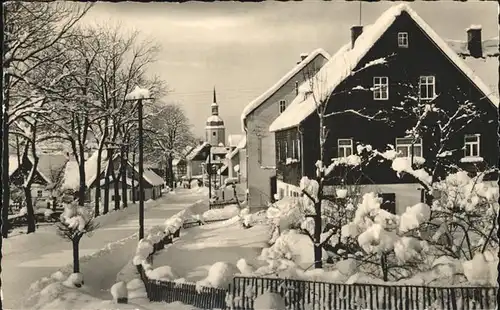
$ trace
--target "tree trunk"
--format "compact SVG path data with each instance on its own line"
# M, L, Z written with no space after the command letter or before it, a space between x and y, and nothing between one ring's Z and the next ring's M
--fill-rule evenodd
M8 138L9 134L8 117L8 89L4 89L4 99L3 97L4 108L2 124L2 147L3 145L2 154L2 220L2 238L8 238L8 234L10 226L8 220L8 215L10 203L10 194L9 167L9 147ZM8 85L8 81L6 81L10 75L6 74L4 77L4 85Z
M104 189L104 199L103 204L104 202L103 214L107 214L109 211L109 188L110 166L110 159L108 158L112 158L112 152L108 149L107 153L108 159L107 167L106 171L104 175L105 176Z
M80 206L84 206L86 193L86 185L85 164L85 155L84 150L82 145L80 145L79 156L80 157L79 162L79 171L80 179L79 184L78 201L78 205Z
M95 199L94 203L95 203L94 209L95 216L99 216L100 212L101 194L101 187L100 183L101 179L101 167L103 146L102 142L97 151L96 175L95 182Z
M114 204L114 210L120 210L120 205L121 199L119 185L119 180L117 176L116 176L114 172L112 175L113 181L114 197L115 195Z
M35 232L36 228L35 218L34 213L33 200L32 200L30 187L23 186L23 190L24 192L27 211L27 234L29 234Z
M169 153L168 158L168 165L169 179L169 183L168 183L170 188L174 188L174 181L173 164L173 158L172 153Z
M121 171L120 171L122 183L122 194L123 208L127 208L127 184L126 180L127 180L126 166L127 160L126 162L126 157L125 146L122 146L121 149L121 166L120 164Z
M323 171L320 172L316 179L319 186L317 196L317 201L315 201L314 232L314 252L315 268L322 268L322 248L321 244L322 222L321 213L322 197L323 181L322 183L323 175ZM320 115L319 119L320 127L320 159L321 163L324 163L324 145L326 137L325 136L324 121L322 116Z
M72 241L73 260L73 273L78 273L80 272L79 255L79 245L80 237L76 236Z

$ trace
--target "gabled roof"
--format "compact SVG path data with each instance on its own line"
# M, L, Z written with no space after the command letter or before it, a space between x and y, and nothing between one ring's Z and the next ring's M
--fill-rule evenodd
M94 152L85 162L85 173L86 185L89 186L93 183L99 174L106 169L107 165L107 151L103 149L101 156L101 170L98 174L97 169L97 159L98 151ZM77 190L79 187L79 169L78 164L75 160L71 160L67 162L64 173L62 188L67 189ZM115 154L115 157L120 155L119 154Z
M309 91L308 87L309 83L306 80L301 86L299 95L294 99L290 105L271 125L268 129L272 132L294 127L300 124L303 120L314 112L316 108L316 102L312 99L315 97L319 103L334 91L337 86L348 77L357 66L361 60L392 24L399 15L403 12L407 13L430 39L455 65L462 72L498 107L498 98L490 89L474 72L418 14L406 3L402 3L391 7L380 16L373 25L367 26L363 32L357 39L353 49L350 42L344 46L316 73L322 77L327 77L325 86L314 90L314 95L305 96L304 92Z
M61 154L38 154L38 160L37 171L42 178L49 184L57 183L61 174L67 163L68 159L65 155ZM17 156L9 156L9 177L19 168L19 164ZM28 155L28 160L33 164L33 157Z
M193 160L204 148L208 146L208 142L202 142L204 143L200 144L192 149L187 156L186 155L187 160Z
M482 41L482 50L483 56L488 57L497 57L499 54L499 37L487 39ZM453 40L449 39L445 41L459 56L466 57L470 56L470 53L468 49L468 45L467 41L461 40Z
M247 105L244 109L241 116L242 131L245 131L245 120L249 114L250 114L288 82L298 73L310 63L318 56L320 55L329 60L330 56L326 51L320 48L310 53L307 57L286 74L271 87Z
M144 180L145 180L150 184L154 186L156 186L164 184L164 180L151 169L144 169L144 175L143 173ZM135 170L138 171L138 168Z

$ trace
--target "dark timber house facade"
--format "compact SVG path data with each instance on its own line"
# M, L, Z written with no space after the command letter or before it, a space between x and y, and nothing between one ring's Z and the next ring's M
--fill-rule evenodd
M471 101L482 114L462 129L457 128L450 141L450 149L456 150L449 158L451 163L468 170L482 169L497 166L498 158L497 114L498 98L462 59L405 3L389 8L366 32L359 25L352 28L352 41L340 49L320 71L324 69L329 81L337 81L336 85L327 85L333 95L329 98L327 113L349 110L362 111L364 115L374 115L379 111L389 111L407 98L415 98L422 102L428 100L453 114L460 103ZM278 187L284 195L295 196L300 194L299 183L303 175L314 179L316 170L315 163L320 158L319 135L319 121L316 111L316 105L307 94L301 92L285 112L270 125L270 131L275 132ZM326 118L325 125L328 134L325 146L324 162L329 163L331 159L356 154L356 144L370 144L374 149L385 150L392 144L401 156L423 157L427 161L434 161L436 155L431 148L436 137L428 134L413 143L407 139L406 131L415 124L415 119L405 119L402 115L392 114L392 123L371 120L353 113L342 113ZM410 174L399 178L388 162L373 161L360 174L352 175L342 182L361 184L364 192L374 191L392 198L392 212L401 213L409 206L420 201L420 186ZM470 54L475 54L476 43L481 49L480 27L473 27L467 30ZM369 62L385 58L386 64L365 67ZM335 170L333 176L343 176L342 171ZM334 177L330 184L337 184L341 181ZM490 68L496 71L498 84L498 68ZM438 174L444 177L444 170ZM366 68L355 74L350 73Z

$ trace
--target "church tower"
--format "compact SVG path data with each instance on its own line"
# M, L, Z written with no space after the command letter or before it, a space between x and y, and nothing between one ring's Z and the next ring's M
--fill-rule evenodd
M225 128L224 121L220 118L219 113L219 107L217 103L216 96L216 91L214 86L213 95L213 102L211 105L211 116L207 119L205 128L206 134L206 141L213 146L217 146L221 143L225 146Z

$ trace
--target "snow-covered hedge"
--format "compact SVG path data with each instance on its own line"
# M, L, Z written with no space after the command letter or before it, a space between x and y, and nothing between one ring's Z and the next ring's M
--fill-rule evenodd
M212 209L207 211L202 214L201 219L205 221L214 220L227 219L231 218L240 214L240 208L235 204L231 205L228 205L221 209Z
M201 280L196 283L198 291L203 287L210 287L227 288L232 281L234 276L239 273L239 269L234 265L230 263L226 262L216 262L209 268L207 277L205 279Z

